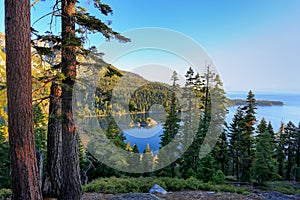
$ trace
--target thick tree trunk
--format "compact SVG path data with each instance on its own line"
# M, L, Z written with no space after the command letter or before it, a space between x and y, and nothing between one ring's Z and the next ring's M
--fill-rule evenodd
M8 120L10 152L12 187L12 200L37 200L42 199L38 176L38 172L35 149L33 125L32 102L31 62L30 29L30 0L5 0L5 22L6 44L6 62L7 84L8 112Z
M67 200L78 200L81 198L82 192L80 177L79 157L79 153L78 138L75 126L73 119L72 104L72 97L73 89L76 77L76 48L73 44L75 37L75 21L74 17L76 0L62 0L62 68L62 72L65 77L62 82L62 113L63 117L62 122L62 157L63 185L61 194L60 199Z
M46 197L56 198L59 197L60 193L62 177L61 176L61 118L61 90L57 83L52 82L50 93L49 119L48 122L47 146L47 160L45 178L43 186L43 196Z

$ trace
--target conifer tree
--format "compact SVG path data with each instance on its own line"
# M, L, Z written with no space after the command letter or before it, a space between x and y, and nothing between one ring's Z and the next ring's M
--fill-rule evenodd
M242 174L241 179L244 181L249 181L250 179L250 170L248 170L252 167L254 159L254 129L255 131L254 125L256 122L256 116L255 118L256 110L256 103L255 96L252 92L251 90L250 90L247 96L246 103L246 105L242 107L242 109L245 113L244 118L244 127L242 145L245 149L243 152L243 156L241 157L242 163Z
M296 141L297 134L296 127L290 120L290 123L289 121L284 129L285 137L285 148L287 160L286 173L286 179L290 181L294 179L295 179L296 174L294 173L292 169L295 168L296 164L296 157L295 153L297 148L297 139Z
M170 143L174 139L178 132L180 126L179 123L181 121L178 115L178 104L177 100L176 95L178 76L175 70L172 75L171 79L173 82L172 89L172 93L170 103L170 108L168 114L167 112L167 117L165 123L163 124L164 130L163 134L161 136L160 148L162 148ZM170 171L170 174L163 173L167 176L169 176L174 177L175 173L175 161L168 166L161 170L166 171ZM165 159L169 158L171 159L175 156L177 156L173 154L178 154L178 153L175 148L171 151L164 152L170 155L164 155L160 154L160 157L164 157ZM169 162L166 160L162 161L161 159L161 162ZM179 142L178 145L179 147Z
M261 133L258 141L256 145L255 158L255 160L252 169L254 181L255 179L259 185L263 185L264 183L268 181L275 180L277 177L277 170L276 165L277 165L276 161L273 157L274 152L273 149L273 143L271 135L266 131L262 133ZM263 126L264 121L261 122L262 126Z
M45 184L51 187L62 186L59 190L57 188L50 188L44 189L45 196L50 197L59 197L62 199L80 199L82 192L80 184L80 173L78 155L79 152L78 147L77 132L73 121L72 104L72 94L77 72L76 66L78 65L77 58L78 55L85 55L93 52L84 48L84 44L87 38L85 37L90 33L101 33L107 39L116 39L123 42L128 42L129 40L113 30L104 22L87 12L84 8L77 6L79 2L74 0L66 0L60 1L56 0L53 9L53 17L61 17L61 36L56 36L50 31L45 35L40 35L35 32L38 41L45 42L50 42L54 44L54 47L43 47L35 46L36 50L43 55L51 55L58 50L61 54L61 62L51 67L58 72L56 77L52 78L53 81L57 81L62 84L61 93L61 100L62 104L61 109L61 124L54 122L49 124L54 132L48 134L52 141L58 141L57 143L48 143L51 144L59 144L52 147L48 147L60 152L63 158L59 158L55 155L51 156L58 159L52 160L57 163L53 165L49 159L47 165L56 166L57 169L47 170L48 177L57 177L46 179L54 182ZM101 14L106 15L112 14L112 10L109 5L103 3L99 0L93 0L94 7L99 10ZM61 151L58 138L62 134L62 148ZM57 106L49 106L53 108L60 106L60 102L57 101ZM56 115L55 110L49 110L50 113ZM62 162L62 170L57 168L61 167L57 162ZM64 181L60 184L56 183L60 180ZM62 174L55 174L60 170ZM60 135L60 128L56 126L62 126ZM52 92L50 96L56 96ZM59 194L60 190L64 192ZM74 29L76 25L78 28Z
M194 136L198 126L199 121L199 117L195 111L199 102L195 102L194 84L195 82L194 70L190 67L185 76L186 77L186 81L183 93L183 98L185 99L186 105L183 107L187 109L183 118L184 126L181 134L182 134L181 138L183 142L183 146L184 146L188 149L184 152L180 167L181 174L188 177L190 176L194 176L196 171L197 165L197 159L196 159L198 156L197 151L197 147L195 147L195 143L193 142L195 138ZM192 144L189 147L188 144Z
M196 177L201 180L205 182L207 182L211 180L214 174L217 170L216 168L216 164L214 158L210 153L203 158L198 160L199 168L198 166Z
M218 169L220 169L225 175L228 174L229 162L229 156L228 154L229 150L229 146L225 129L224 128L213 150L212 154L216 163Z
M285 169L285 164L286 158L285 160L286 155L285 152L286 138L285 140L284 126L285 126L283 122L282 122L279 130L276 137L276 155L278 166L278 173L280 177L285 178L285 173L284 175Z
M151 172L154 168L154 157L153 153L149 144L147 144L145 150L143 152L142 156L142 160L143 168L145 172L144 174L145 176L149 176L152 172Z
M244 114L243 110L239 107L238 107L233 119L232 118L232 122L229 127L229 139L230 143L229 144L229 151L231 159L231 173L236 176L237 181L240 181L241 172L242 168L241 157L243 153L244 148L242 143L243 137L244 127L244 123L243 118L244 120Z

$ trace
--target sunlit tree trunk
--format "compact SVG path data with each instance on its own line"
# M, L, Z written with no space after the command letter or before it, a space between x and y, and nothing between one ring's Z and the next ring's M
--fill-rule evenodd
M63 183L61 195L60 199L67 200L78 200L81 198L82 192L80 177L79 157L79 153L78 138L75 126L73 119L72 104L72 96L76 75L76 46L74 46L75 34L75 21L74 17L75 11L75 6L76 0L62 0L62 69L62 73L64 74L64 78L62 81L62 173Z
M9 136L10 152L12 187L12 200L37 200L42 199L40 186L38 176L38 172L34 140L32 105L32 92L31 69L31 54L30 31L30 0L5 0L5 22L6 44L6 62L7 84L8 112L8 120Z

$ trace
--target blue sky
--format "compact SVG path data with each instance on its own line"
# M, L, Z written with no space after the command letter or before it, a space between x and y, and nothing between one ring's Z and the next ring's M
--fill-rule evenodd
M171 29L184 34L193 39L205 49L215 63L227 91L247 91L251 89L255 91L288 92L300 92L300 28L299 24L300 20L300 0L294 0L187 0L183 1L175 0L107 0L106 2L110 4L114 11L113 16L105 17L103 19L108 20L112 20L112 27L118 31L123 32L136 28L151 27L158 27ZM47 0L38 4L32 11L32 21L47 12L54 0ZM91 44L96 46L104 40L98 35L90 38ZM43 30L47 26L47 18L36 24L35 28ZM81 4L94 14L96 10L92 8L92 3L88 4L88 1L81 1ZM0 21L3 22L3 2L0 3ZM125 70L130 63L127 61L126 63L119 63ZM4 32L3 23L0 24L0 32ZM53 29L59 30L59 24L58 27Z

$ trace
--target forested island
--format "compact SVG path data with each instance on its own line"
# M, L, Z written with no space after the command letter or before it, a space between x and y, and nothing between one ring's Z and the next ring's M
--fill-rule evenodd
M259 106L284 106L284 102L280 101L268 100L256 100L256 105ZM227 104L229 106L242 106L247 104L246 100L244 99L228 99Z

